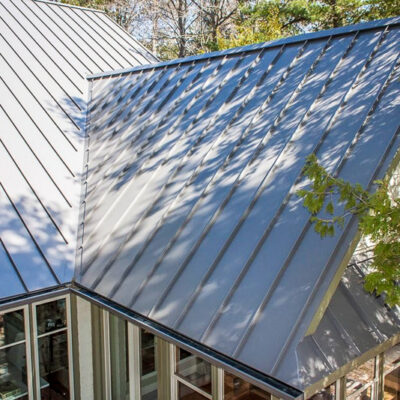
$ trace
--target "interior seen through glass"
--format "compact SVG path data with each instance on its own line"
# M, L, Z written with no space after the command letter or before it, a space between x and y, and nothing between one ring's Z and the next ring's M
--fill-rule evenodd
M69 387L68 345L67 323L66 312L66 303L65 299L61 299L44 304L38 305L36 310L37 320L38 344L40 384L41 400L62 400L70 398Z
M47 303L38 305L36 309L37 321L37 331L38 335L47 333L67 327L66 310L66 304L65 299L60 299Z
M224 400L271 400L271 396L269 393L262 390L256 386L232 374L225 372L224 375Z
M28 399L26 353L26 349L24 327L24 310L18 310L0 315L0 399L12 399L16 398L25 400Z
M333 384L325 388L311 397L310 400L335 400L335 395L336 391L335 384Z
M17 399L27 400L28 398L26 360L25 343L13 345L4 349L0 349L0 399Z
M14 343L18 342L25 339L24 326L24 314L23 310L19 310L7 313L0 316L0 347Z
M208 399L204 396L185 385L180 382L178 382L178 396L179 400L205 400Z
M176 355L176 371L177 375L183 378L190 383L204 391L204 392L211 393L211 365L206 361L202 359L183 349L177 348Z
M155 336L151 333L141 329L141 394L142 400L157 400L158 391L157 390L157 359L156 361L157 353L157 340Z

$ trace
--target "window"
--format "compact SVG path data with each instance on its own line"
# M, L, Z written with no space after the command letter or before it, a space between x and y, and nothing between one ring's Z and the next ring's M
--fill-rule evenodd
M111 378L111 387L112 399L120 400L129 399L129 375L128 356L127 333L127 325L126 321L110 313L110 322L109 326L110 330L110 356Z
M256 386L232 374L225 372L224 375L224 400L270 400L271 396L269 393L262 390Z
M151 333L141 329L140 340L140 347L141 359L140 363L141 371L141 378L140 382L141 386L141 400L157 400L158 393L157 386L157 338Z
M328 386L322 390L311 397L310 396L310 400L334 400L336 395L336 385L334 384L330 384L332 385Z
M177 398L180 400L195 400L212 399L211 390L211 364L187 351L176 347L175 358L175 372L174 376L176 380L177 388Z
M29 370L27 366L27 361L26 357L27 351L27 342L25 332L25 310L21 309L0 314L0 399L14 399L29 400L28 389L28 378Z
M36 354L38 377L37 381L38 391L42 400L57 400L70 399L70 379L68 334L67 301L66 297L36 305L34 318L36 324L35 329L36 349Z

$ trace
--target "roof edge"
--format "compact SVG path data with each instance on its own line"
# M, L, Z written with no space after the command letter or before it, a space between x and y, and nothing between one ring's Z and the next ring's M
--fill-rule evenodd
M372 358L386 351L392 347L400 343L400 332L385 341L377 345L371 349L363 353L359 356L338 368L333 372L316 382L310 385L304 389L304 398L308 398L307 399L320 391L324 388L338 380L344 376L352 370L360 366Z
M295 43L307 40L316 40L334 35L336 36L353 32L374 29L381 27L400 24L400 16L377 20L321 31L302 34L298 35L255 44L232 48L230 49L181 58L147 65L109 71L87 75L85 79L92 80L107 77L119 76L138 71L154 69L186 63L237 54L244 52L251 52L266 48L271 48L283 45ZM34 0L37 1L49 1L43 0Z
M6 310L10 308L13 308L54 297L66 294L70 292L71 282L67 282L59 285L44 288L10 297L0 299L0 311Z
M64 3L58 2L60 1L42 0L32 0L39 3L44 3L52 5L61 6L69 8L74 8L82 10L90 11L95 12L106 14L103 10L96 9L85 7L78 6L70 4Z
M108 299L72 281L64 284L37 290L37 291L6 298L0 300L0 311L6 311L7 309L19 307L39 301L51 299L57 296L72 294L79 296L118 315L131 321L137 325L150 331L164 339L177 345L202 357L208 361L223 368L232 373L267 391L278 398L285 400L304 400L303 392L299 389L274 377L270 376L228 356L218 352L175 331L147 318Z
M278 379L261 372L230 357L216 351L173 330L143 316L112 301L74 282L70 289L71 293L79 296L93 303L106 308L111 312L128 319L137 325L155 334L168 341L178 345L183 348L198 355L217 366L224 368L228 371L246 380L267 391L277 397L286 400L297 400L304 399L303 392L299 389Z
M349 263L354 253L361 238L361 234L357 226L357 232L350 244L342 260L340 265L335 274L326 292L306 331L305 336L312 335L316 330L338 286L343 274ZM400 148L395 154L387 170L384 174L384 179L390 179L396 171L400 169Z

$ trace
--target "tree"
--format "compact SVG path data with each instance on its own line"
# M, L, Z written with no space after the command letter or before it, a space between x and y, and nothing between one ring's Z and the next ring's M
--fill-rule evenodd
M260 0L256 1L250 0L242 0L237 13L232 18L233 23L228 36L221 34L219 40L220 48L224 48L285 37L308 32L334 28L366 21L400 15L400 0Z
M237 11L238 7L237 1L233 0L192 0L198 9L199 13L200 26L199 35L199 43L201 43L200 48L208 51L219 50L218 41L218 35L230 21Z
M352 184L328 173L318 162L317 157L313 154L308 157L303 173L311 182L310 189L299 190L298 194L303 200L303 204L311 214L311 220L315 230L322 237L329 235L334 235L337 228L341 229L349 216L354 215L359 217L359 229L362 234L370 237L374 244L373 259L365 280L365 288L370 292L375 292L379 295L385 292L386 298L386 303L392 306L400 303L400 289L399 285L400 273L400 200L397 191L393 192L393 188L388 179L375 181L376 191L371 193L366 190L359 184Z

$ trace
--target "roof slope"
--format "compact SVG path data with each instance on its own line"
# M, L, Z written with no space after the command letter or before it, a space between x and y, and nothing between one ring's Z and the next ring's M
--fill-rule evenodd
M303 383L294 368L288 369L287 359L296 362L296 350L334 277L356 232L356 220L347 220L344 231L331 238L321 240L310 226L308 214L295 194L305 183L299 179L306 155L315 152L330 172L369 187L373 180L383 175L399 146L400 87L399 68L400 29L399 18L388 20L166 63L147 68L135 68L113 78L103 77L92 82L88 132L90 140L82 249L82 264L76 279L83 285L154 320L261 371L301 388Z
M0 297L8 297L72 280L74 266L84 144L84 135L87 92L86 74L124 67L145 64L156 60L142 46L101 12L39 1L27 0L1 0L0 5L0 208Z
M377 298L367 293L363 288L364 276L362 263L354 263L347 268L339 285L315 332L311 335L307 336L299 343L296 352L298 372L305 387L321 380L345 365L378 345L399 334L400 323L398 309L390 309L384 305L382 298ZM286 359L287 370L294 369L288 363L290 359Z

